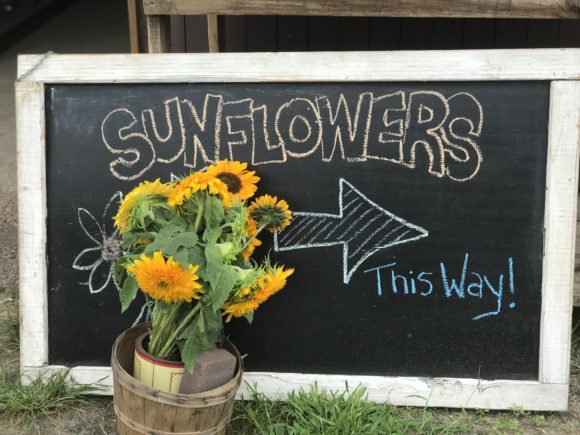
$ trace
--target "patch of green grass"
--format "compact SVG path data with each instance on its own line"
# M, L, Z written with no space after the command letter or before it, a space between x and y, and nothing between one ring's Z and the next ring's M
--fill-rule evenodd
M9 286L7 287L0 287L0 300L5 299L9 299L14 301L18 300L19 295L19 291L18 287L14 286Z
M252 387L251 401L240 401L236 402L230 429L234 434L266 434L270 435L287 434L318 434L331 435L354 434L424 434L469 433L474 431L474 427L459 418L452 421L443 423L437 420L434 413L426 408L422 409L413 409L369 402L366 397L366 390L361 387L345 392L332 392L320 389L316 385L309 391L300 390L289 394L286 402L271 401Z
M87 403L85 395L93 393L98 390L98 386L77 384L66 372L58 372L44 378L33 379L27 386L22 384L19 376L2 372L0 376L0 418L8 420L13 424L21 424L27 427L34 426L41 418L53 415L64 409L81 405Z
M9 313L6 318L0 320L0 350L6 352L13 353L18 352L20 342L19 331L19 321L17 313Z

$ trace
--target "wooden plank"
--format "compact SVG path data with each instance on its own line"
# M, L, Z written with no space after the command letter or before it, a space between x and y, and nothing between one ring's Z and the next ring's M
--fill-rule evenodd
M185 36L185 16L170 16L171 39L171 53L182 53L186 51Z
M267 52L276 51L276 17L270 16L248 16L246 19L246 50L249 52Z
M558 47L559 32L560 24L559 20L530 20L528 26L528 33L526 46L529 48L541 48Z
M439 50L460 49L462 46L464 27L464 23L463 19L451 18L445 19L433 19L432 33L431 38L431 48Z
M47 268L44 252L46 244L46 177L45 152L44 84L35 82L16 83L16 86L18 206L19 265L20 321L20 366L42 367L48 365L48 339L47 282L46 278Z
M496 25L495 44L495 48L525 48L526 46L528 30L528 20L516 19L508 19L504 20L497 20Z
M235 82L259 82L272 80L281 82L344 81L421 81L526 80L580 80L580 49L539 49L535 50L485 50L368 52L302 53L255 53L251 55L238 53L208 54L162 54L143 56L122 54L100 55L20 55L18 78L23 81L43 81L53 83L104 83L119 82L134 83L148 81L163 83L228 81ZM95 67L96 58L100 64L100 68ZM163 65L163 75L158 72Z
M433 20L430 18L414 18L412 19L404 19L401 23L401 30L400 49L405 50L427 50L431 48L431 41Z
M580 47L580 22L573 20L560 20L559 47Z
M308 51L333 51L338 50L339 18L337 17L308 17Z
M281 16L277 18L277 51L308 51L308 17L298 16Z
M494 48L495 44L495 40L496 20L477 19L466 19L464 22L463 41L462 48L467 49L485 49Z
M185 16L185 51L188 53L208 53L208 23L205 15L198 15L196 16Z
M227 52L245 52L247 44L246 31L247 28L246 23L246 16L226 16L222 18L224 23L223 28L223 39L221 43L220 51Z
M282 373L245 372L240 390L236 395L236 399L248 400L251 396L248 386L257 384L260 391L273 400L286 400L287 394L300 388L310 389L316 381L319 387L340 392L345 391L345 383L367 387L368 399L374 402L387 402L394 405L413 406L439 406L457 408L508 409L516 407L528 410L538 410L565 411L568 394L568 384L544 384L534 381L522 381L500 380L488 381L479 379L357 376ZM48 376L53 373L66 370L81 384L98 384L103 388L94 394L109 395L113 393L112 370L108 367L80 367L48 366L43 369L42 374ZM38 377L42 372L37 368L26 371L30 377Z
M369 34L370 19L366 17L341 17L339 20L338 47L339 49L344 51L367 50L369 46Z
M396 50L400 49L401 25L402 19L396 18L390 18L376 17L370 19L369 50Z
M571 333L572 293L574 274L574 259L575 237L571 237L575 232L577 205L578 179L578 163L580 143L580 82L575 81L567 82L556 81L551 83L550 101L548 163L546 179L545 230L545 237L540 345L539 380L548 383L567 383L569 378L569 368Z
M210 13L228 15L309 15L332 16L362 16L429 17L436 16L440 17L537 18L580 18L580 9L577 0L435 0L428 2L421 0L399 0L395 2L388 0L337 0L330 2L326 0L239 0L234 2L229 0L144 0L146 14L199 14Z
M207 29L208 47L208 51L212 53L219 52L219 43L218 16L214 14L207 14Z
M147 53L165 53L169 52L171 46L170 37L170 21L168 16L164 16L158 15L156 16L146 15L147 35Z
M137 0L127 0L128 13L129 31L130 41L131 53L139 53L139 29L137 13L137 6L136 4Z

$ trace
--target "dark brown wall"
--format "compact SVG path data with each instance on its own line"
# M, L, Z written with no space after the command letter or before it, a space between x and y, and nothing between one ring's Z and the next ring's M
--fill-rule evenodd
M220 34L220 51L233 52L274 51L370 50L455 49L516 48L580 47L580 20L479 19L397 18L263 16L220 16L219 20ZM207 24L204 16L172 16L172 52L207 52Z

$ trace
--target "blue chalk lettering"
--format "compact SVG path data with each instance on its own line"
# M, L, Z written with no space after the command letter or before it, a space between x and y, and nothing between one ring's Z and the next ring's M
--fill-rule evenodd
M513 295L515 292L514 280L513 263L513 257L508 258L509 277L510 291Z
M423 276L432 275L432 273L430 272L422 272L418 274L417 279L419 281L426 283L429 287L427 291L424 291L420 292L421 297L422 296L427 296L431 294L433 290L433 285L431 281L431 280L423 278Z
M397 275L393 269L391 272L391 278L392 290L394 294L398 294L397 284L396 282L398 279L403 281L404 285L404 293L406 296L409 292L408 284L407 279L405 276L401 275Z
M410 279L411 283L411 292L412 294L416 294L416 285L415 280L412 276L413 275L413 271L410 271L409 274L411 275Z
M509 308L512 309L516 306L515 302L511 302L509 305Z
M461 298L465 298L464 290L464 286L467 268L469 255L467 252L465 255L460 284L459 287L454 279L451 279L451 286L447 279L447 275L444 263L442 261L440 264L442 280L444 286L446 297L451 297L453 291Z
M478 282L474 282L468 285L467 289L467 293L471 296L482 298L483 298L483 281L481 275L475 272L471 272L471 274L476 276L478 278ZM474 288L478 288L479 290L480 291L476 292L471 291L472 287Z
M384 268L389 267L396 265L396 261L388 264L369 269L364 271L364 273L373 272L371 271L376 271L377 283L377 290L378 296L382 296L382 285L381 281L380 270Z
M501 301L503 290L503 279L504 275L500 274L498 286L498 290L496 291L489 281L486 275L483 276L485 283L489 288L491 292L497 297L497 310L481 314L472 318L472 320L478 320L485 317L498 315L501 311Z

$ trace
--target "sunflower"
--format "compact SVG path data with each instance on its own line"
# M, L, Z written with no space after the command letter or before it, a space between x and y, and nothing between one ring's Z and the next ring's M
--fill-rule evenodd
M224 311L223 316L227 315L226 322L230 321L232 317L238 318L257 310L259 306L276 293L286 286L288 276L293 275L294 269L285 269L281 266L274 266L265 271L248 286L241 289L236 293L236 298L242 299L236 302L228 302L222 307Z
M210 194L219 195L225 207L228 208L232 206L232 195L229 193L227 185L218 178L206 172L195 172L179 182L175 187L169 196L168 200L168 204L172 207L180 206L194 194L199 191L203 190L207 190Z
M248 262L256 247L262 245L261 241L255 237L257 234L257 226L256 222L252 219L248 219L246 227L248 237L250 238L248 245L242 253L243 258L245 262Z
M129 217L134 207L141 198L148 196L158 196L169 197L173 189L171 185L161 183L159 179L152 182L145 181L141 183L129 193L128 193L120 204L118 212L114 218L114 223L122 235L129 225Z
M285 270L283 266L273 266L266 274L257 279L256 285L257 289L252 299L261 304L263 303L273 295L285 287L288 277L294 273L294 269L290 268Z
M268 195L263 195L255 199L248 208L248 215L257 222L259 226L263 226L273 233L285 229L290 223L292 218L292 214L285 200L278 200L277 197Z
M216 165L212 165L207 168L207 173L219 179L227 185L229 192L240 200L250 199L256 192L257 188L256 183L261 179L256 176L254 171L247 171L247 163L244 163L236 161L229 162L228 159L219 161Z
M223 315L227 315L226 323L230 321L234 317L239 318L254 311L259 307L259 303L253 299L248 300L235 303L229 303L223 306L224 311Z
M201 298L202 286L198 281L198 276L195 274L199 266L190 264L187 269L169 257L166 261L161 251L154 252L152 259L144 254L131 265L126 270L134 275L140 288L145 293L149 295L153 298L167 303L179 301L189 301Z

